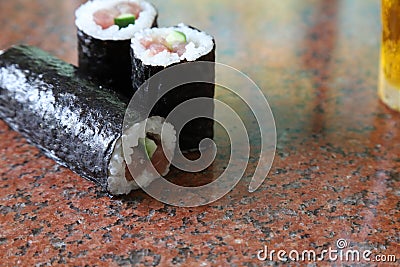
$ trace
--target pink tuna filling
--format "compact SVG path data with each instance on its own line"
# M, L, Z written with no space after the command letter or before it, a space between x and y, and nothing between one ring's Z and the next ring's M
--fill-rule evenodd
M126 2L122 2L117 4L110 8L105 9L101 9L95 12L93 15L94 22L98 25L102 27L102 29L106 29L114 25L114 19L122 14L132 14L134 15L136 19L138 19L141 11L142 11L140 6L139 5L135 3Z
M146 50L150 51L150 55L153 56L164 51L166 51L172 53L176 53L180 56L182 56L186 51L186 47L187 43L186 42L182 43L176 43L171 45L167 43L167 41L162 37L155 37L151 39L143 39L139 42L145 47Z

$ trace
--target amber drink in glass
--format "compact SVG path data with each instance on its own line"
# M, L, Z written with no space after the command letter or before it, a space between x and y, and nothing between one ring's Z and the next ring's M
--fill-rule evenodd
M381 58L380 67L379 90L379 97L386 105L395 110L400 111L400 0L381 0L382 33Z

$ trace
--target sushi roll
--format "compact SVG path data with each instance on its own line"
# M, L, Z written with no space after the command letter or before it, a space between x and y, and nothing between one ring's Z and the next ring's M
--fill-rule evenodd
M80 71L99 84L107 86L129 97L133 95L131 83L131 70L130 49L131 39L136 31L157 26L157 12L154 6L147 1L137 0L91 0L79 7L75 12L76 20L78 43L78 62Z
M127 194L140 186L147 186L154 180L168 173L170 164L168 160L173 157L176 140L175 131L172 125L165 123L161 117L152 117L144 120L136 119L131 126L124 128L124 118L127 107L127 102L122 100L115 92L102 88L78 75L75 67L51 56L45 52L37 48L26 46L15 46L5 51L0 57L0 119L4 120L11 128L19 132L30 142L39 148L49 157L80 175L101 185L113 195ZM128 167L134 170L133 174L127 171Z
M146 29L135 34L132 40L131 50L132 64L132 84L135 92L151 77L159 72L176 65L191 62L199 62L204 61L211 62L215 62L215 50L216 48L214 39L208 34L192 27L181 24L174 27ZM193 83L182 85L163 95L152 110L151 114L164 117L166 118L174 108L186 101L197 98L213 98L215 89L215 68L214 64L208 64L196 71L195 75L203 80L209 81L209 83ZM179 146L182 151L191 151L202 150L199 146L201 140L208 138L213 139L213 122L214 104L208 103L202 107L206 114L203 118L198 118L191 121L184 126L179 135ZM143 90L143 100L147 97L158 97L166 81L157 80L153 82L157 85L153 86L147 82L149 90ZM153 88L157 88L156 93Z

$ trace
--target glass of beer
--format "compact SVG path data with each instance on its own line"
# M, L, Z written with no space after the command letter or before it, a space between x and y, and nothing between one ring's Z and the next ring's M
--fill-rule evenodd
M379 97L386 105L395 110L400 111L400 0L381 0L382 31L381 58L380 64L379 91Z

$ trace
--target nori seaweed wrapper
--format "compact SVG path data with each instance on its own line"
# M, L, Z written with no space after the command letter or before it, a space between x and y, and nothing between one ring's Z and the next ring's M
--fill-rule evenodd
M13 129L19 132L31 143L37 146L49 157L84 177L100 184L105 188L107 187L108 165L117 139L121 136L126 105L126 101L122 101L115 93L98 86L80 77L75 67L51 56L45 52L37 48L22 45L10 48L0 56L0 117Z
M214 98L215 90L215 66L208 65L196 70L196 73L186 73L182 72L182 75L186 75L212 82L213 83L192 83L183 85L175 88L163 96L160 99L151 111L150 116L160 116L166 118L171 111L180 104L188 100L202 97L207 98ZM214 133L214 124L213 120L214 110L214 104L207 104L202 107L207 114L207 118L197 118L187 123L183 128L179 136L179 146L182 151L195 151L199 150L200 141L207 138L213 139ZM141 59L137 58L134 53L133 49L131 49L132 65L132 85L135 92L150 78L161 71L176 65L189 62L184 60L178 63L172 64L166 67L160 66L152 66L144 64ZM151 79L152 84L148 83L141 93L142 104L145 105L146 99L154 99L163 91L163 86L168 87L168 81ZM215 62L215 54L216 48L215 41L213 38L214 47L209 53L198 58L196 62L206 61L209 62ZM151 91L149 89L158 88L157 92Z
M80 72L85 74L90 79L101 85L111 88L130 98L134 93L132 87L131 74L132 64L130 56L130 51L131 39L123 40L101 40L93 37L78 29L77 33L78 45L78 64ZM153 23L152 27L157 27L157 16Z

